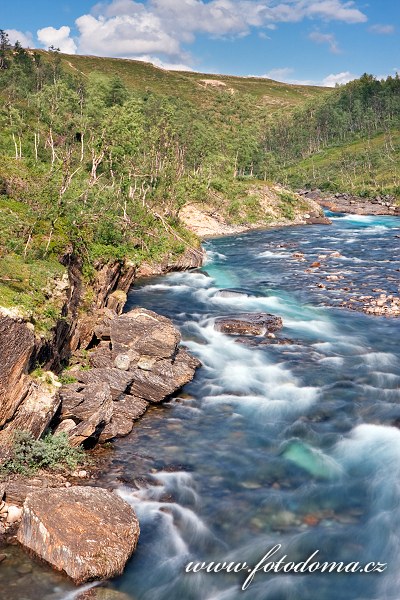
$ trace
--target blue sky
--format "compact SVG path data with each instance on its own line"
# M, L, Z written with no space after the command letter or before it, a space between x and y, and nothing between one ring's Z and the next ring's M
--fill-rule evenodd
M400 71L400 0L122 0L106 0L99 3L87 0L67 0L59 2L39 0L1 0L0 27L7 30L13 42L17 38L26 46L39 48L53 45L65 52L142 59L169 68L240 75L266 76L287 82L331 85L345 82L366 72L382 77Z

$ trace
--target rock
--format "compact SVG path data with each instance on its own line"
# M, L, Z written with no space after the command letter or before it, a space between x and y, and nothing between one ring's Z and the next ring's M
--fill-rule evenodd
M125 305L127 301L127 293L122 290L116 290L109 296L106 303L106 307L114 311L118 314L121 314Z
M201 364L198 360L180 348L173 362L165 359L157 361L151 371L147 371L137 368L131 372L134 374L133 381L130 387L130 393L143 399L150 402L157 403L161 402L165 400L180 389L186 384L193 379L196 370Z
M132 373L127 371L126 372L115 368L101 368L97 369L94 369L76 374L79 381L88 385L91 384L100 384L98 385L108 384L112 395L112 399L115 400L122 394L123 394L132 381L133 379Z
M141 356L138 361L136 366L140 369L146 371L150 371L153 369L155 364L156 364L157 360L155 357L145 356Z
M55 435L60 435L58 434L64 433L69 434L76 426L76 424L74 420L70 419L65 419L58 425L54 432Z
M90 351L89 356L89 363L92 368L111 368L114 366L112 353L109 342L101 342L94 350Z
M313 477L325 479L332 479L341 475L342 471L341 466L333 459L325 455L320 451L315 449L304 443L299 441L293 441L288 444L283 453L283 457L292 462L312 475Z
M48 427L59 407L61 401L58 393L58 389L51 384L33 382L27 395L23 400L14 415L12 420L0 433L0 444L4 446L11 444L15 432L20 431L27 431L31 433L34 438L39 439L44 432Z
M129 395L125 395L118 401L113 403L113 415L110 423L105 427L100 436L99 441L102 443L118 437L123 437L129 434L132 430L134 421L140 418L146 411L150 403L140 398Z
M124 354L120 354L118 355L117 355L114 361L114 364L115 368L125 371L129 370L130 365L131 361L129 355Z
M181 339L179 332L170 320L151 311L141 308L137 308L113 320L111 324L111 338L114 355L123 354L129 354L129 350L133 350L140 355L154 356L158 358L171 358L176 353L177 347Z
M0 363L0 427L12 418L21 401L27 394L31 385L31 381L27 374L30 358L34 348L35 342L33 333L28 329L24 323L20 322L15 319L0 313L0 345L2 349L2 355Z
M85 591L77 596L75 600L134 600L134 598L130 593L129 596L122 592L116 590L98 586Z
M222 289L215 292L214 297L231 298L249 297L258 296L255 293L239 289L230 289L226 288L228 289Z
M229 335L253 335L257 336L264 335L269 332L275 332L283 327L283 323L281 318L271 314L265 313L243 313L232 316L220 317L216 318L214 328L220 332Z
M39 475L29 478L25 476L13 475L7 483L6 491L7 501L11 504L22 505L29 493L44 489L58 488L64 485L66 481L65 477L59 474L47 473L43 475Z
M331 219L327 217L323 216L310 216L307 220L306 218L306 223L310 225L331 225L332 223Z
M135 549L139 538L139 525L132 507L115 494L104 489L91 487L72 487L55 490L43 490L28 495L24 504L22 521L17 536L20 543L58 570L63 571L77 584L96 579L107 579L121 574L127 561Z
M13 524L17 522L21 519L22 515L22 509L14 505L8 505L7 517L6 520L7 524Z
M313 262L310 266L312 268L319 268L321 265L321 263L317 261Z
M83 395L84 399L82 403L77 406L67 414L65 414L68 420L72 420L78 423L75 428L70 429L68 424L68 435L71 446L77 446L84 442L87 438L92 437L96 438L110 421L113 413L113 406L111 390L107 382L96 382L89 383L85 390Z

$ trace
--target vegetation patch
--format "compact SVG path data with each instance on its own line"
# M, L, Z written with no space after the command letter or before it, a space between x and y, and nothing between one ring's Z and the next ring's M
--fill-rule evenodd
M17 432L14 437L13 445L10 458L3 463L0 469L0 476L4 476L12 474L18 474L26 476L30 476L36 473L40 470L65 473L75 470L79 465L83 465L87 460L84 451L79 448L74 448L70 446L67 435L64 433L56 435L49 434L40 440L35 440L30 433L24 432Z

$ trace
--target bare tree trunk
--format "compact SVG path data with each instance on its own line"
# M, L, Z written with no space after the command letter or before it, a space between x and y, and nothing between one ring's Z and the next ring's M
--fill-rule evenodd
M18 148L16 140L15 135L16 134L12 133L12 136L15 148L15 157L18 161L19 156L18 152Z

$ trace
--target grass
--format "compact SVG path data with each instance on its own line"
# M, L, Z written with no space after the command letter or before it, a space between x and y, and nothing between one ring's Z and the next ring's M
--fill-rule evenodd
M293 85L277 82L266 78L244 77L187 72L170 71L158 68L149 63L134 60L61 54L63 68L74 74L80 74L86 77L94 73L110 78L117 76L121 79L128 89L141 92L149 91L170 96L176 96L190 101L202 108L212 103L216 95L225 89L229 94L231 90L242 95L247 94L256 99L259 105L268 105L272 112L285 107L298 105L316 96L329 93L329 89L320 87ZM214 80L222 82L225 86L214 86L204 83L204 80ZM49 55L44 51L38 50L45 57Z
M47 334L54 325L60 315L60 301L51 296L51 282L65 274L65 268L54 258L50 260L33 260L26 262L23 257L15 254L9 254L2 257L0 261L0 305L6 308L15 308L25 318L34 324L38 333Z

